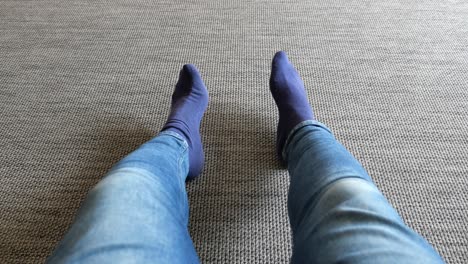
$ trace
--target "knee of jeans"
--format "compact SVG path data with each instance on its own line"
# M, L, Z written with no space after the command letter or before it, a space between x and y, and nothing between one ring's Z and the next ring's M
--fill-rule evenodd
M331 183L319 196L318 201L315 206L313 212L314 215L319 216L327 214L336 214L352 216L360 215L362 217L365 215L377 215L389 220L398 222L402 221L399 215L373 183L360 178L344 178Z
M155 175L151 172L144 169L132 167L123 167L110 172L88 193L87 200L88 204L94 204L98 202L102 204L102 201L106 201L109 203L124 203L127 205L136 204L135 207L139 207L142 204L158 204L169 210L178 210L183 213L183 217L188 219L188 206L187 195L185 191L185 186L181 185L180 180L170 175Z
M347 178L343 178L333 182L326 187L319 196L317 204L315 209L319 211L326 211L339 205L345 202L352 201L353 205L357 207L369 207L369 204L384 197L373 183L358 177L349 177Z
M103 188L117 190L122 189L127 191L132 190L137 190L140 192L147 192L155 195L163 193L179 193L183 190L185 190L185 184L182 180L169 172L167 168L155 171L150 168L134 167L125 167L118 168L109 172L104 178L95 188Z
M155 180L155 178L150 172L143 169L128 167L123 167L110 171L90 192L90 194L98 192L110 192L114 193L121 192L127 192L130 190L139 190L143 191L147 189L154 189L156 184L158 184Z

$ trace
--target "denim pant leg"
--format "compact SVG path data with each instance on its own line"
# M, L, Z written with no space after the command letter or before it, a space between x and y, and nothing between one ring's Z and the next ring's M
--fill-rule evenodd
M444 262L426 240L409 228L380 192L359 162L339 143L335 139L328 128L316 121L309 120L300 124L291 132L283 151L283 156L288 163L288 169L291 179L288 201L288 211L293 234L293 250L292 263L440 263Z
M185 179L188 172L188 145L177 133L167 132L162 133L146 143L117 163L105 177L90 191L81 207L71 228L49 258L46 263L199 263L198 258L188 231L188 201L185 186Z

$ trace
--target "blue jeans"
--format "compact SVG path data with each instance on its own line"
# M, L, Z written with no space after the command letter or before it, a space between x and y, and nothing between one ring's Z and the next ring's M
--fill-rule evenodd
M290 221L293 233L293 263L330 263L334 262L353 263L443 263L442 259L426 241L404 224L400 217L378 190L362 167L344 147L335 140L328 128L316 121L305 121L297 126L290 134L283 152L283 157L287 160L291 181L288 202ZM75 222L49 258L47 263L198 263L199 261L188 231L188 202L185 187L185 179L188 172L188 145L177 133L163 132L143 145L115 165L97 186L89 193L77 215Z
M444 263L441 258L425 240L406 225L374 184L365 170L360 164L333 136L329 129L317 121L305 121L295 127L288 137L282 156L288 163L288 170L291 176L288 203L288 211L293 234L293 250L292 263Z

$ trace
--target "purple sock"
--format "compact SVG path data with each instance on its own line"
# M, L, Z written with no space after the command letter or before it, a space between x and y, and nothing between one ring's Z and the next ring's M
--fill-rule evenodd
M287 138L292 129L302 121L315 119L311 106L309 104L303 82L295 68L289 61L285 51L280 51L275 54L272 63L272 70L270 80L270 89L279 111L279 119L277 131L277 151L280 161L284 163L286 162L282 159L282 151Z
M182 70L180 71L179 78L172 96L171 111L165 125L162 130L176 132L185 138L189 146L189 170L187 179L192 179L198 176L202 171L204 163L204 154L199 131L200 123L208 104L209 97L206 87L197 69L194 65L188 64L183 66Z

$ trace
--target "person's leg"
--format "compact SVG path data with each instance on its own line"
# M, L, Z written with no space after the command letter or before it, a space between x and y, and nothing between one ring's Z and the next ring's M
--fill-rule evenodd
M200 137L198 131L200 122L208 102L207 91L196 68L187 64L182 70L172 100L171 113L165 126L159 135L141 146L116 164L110 171L90 192L83 203L71 228L49 258L47 263L199 263L196 253L187 228L189 215L187 195L184 182L189 174L193 178L200 173L203 163Z
M365 170L360 164L333 136L328 128L313 119L313 114L300 119L287 119L287 115L294 111L295 101L303 108L308 102L304 92L304 88L300 77L283 52L279 52L274 56L270 86L280 113L280 123L278 127L278 135L288 135L278 138L278 148L282 160L286 164L291 177L288 201L288 209L293 235L293 250L292 263L443 263L442 259L426 241L407 226L373 183ZM304 112L299 108L297 112Z

